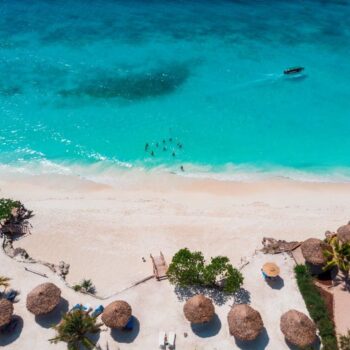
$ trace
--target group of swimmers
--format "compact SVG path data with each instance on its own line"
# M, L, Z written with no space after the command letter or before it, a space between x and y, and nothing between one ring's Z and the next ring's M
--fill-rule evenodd
M162 151L165 152L169 149L167 147L167 143L168 143L173 145L172 150L172 157L176 157L176 154L175 149L176 147L179 151L180 150L183 148L183 144L179 142L176 143L176 145L175 145L175 141L171 137L166 140L167 139L163 139L162 142L160 142L152 143L152 145L159 149L162 148ZM155 152L151 147L150 143L146 142L144 148L145 152L149 152L152 157L156 156L155 155ZM184 168L181 164L180 169L182 171L184 171Z

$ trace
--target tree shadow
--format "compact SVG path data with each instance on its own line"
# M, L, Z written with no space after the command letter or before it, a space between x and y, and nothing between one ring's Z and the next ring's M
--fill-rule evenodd
M91 340L94 344L97 344L99 340L100 336L100 332L96 332L98 333L89 333L87 334L87 338Z
M251 341L242 341L235 338L235 342L238 347L243 350L264 350L267 346L269 342L269 337L267 333L266 328L263 328L263 329L259 335L255 340Z
M201 324L191 324L191 328L193 332L194 333L198 336L204 338L206 338L214 336L218 334L220 330L222 325L220 320L216 313L211 321L207 323Z
M202 294L213 300L214 304L219 305L217 306L224 305L229 299L233 298L233 294L230 294L226 293L219 289L215 288L207 288L198 286L186 287L175 286L174 290L177 297L179 301L185 301L194 296L198 294Z
M130 331L126 330L112 329L110 334L113 339L117 342L122 343L131 343L135 340L139 333L140 329L140 323L138 319L134 316L132 316L134 319L134 325L133 330Z
M234 295L234 304L250 304L251 301L250 296L250 292L243 288L240 288Z
M0 333L0 347L2 346L6 346L12 343L18 339L22 331L23 327L23 320L20 316L16 315L14 315L9 325L2 329Z
M51 312L45 315L41 315L35 316L35 321L42 327L46 328L50 328L56 325L61 321L62 317L62 315L68 311L69 309L69 305L67 300L63 298L61 298L61 300L58 306Z
M279 276L278 276L273 279L266 279L266 283L273 289L281 290L284 286L284 280Z

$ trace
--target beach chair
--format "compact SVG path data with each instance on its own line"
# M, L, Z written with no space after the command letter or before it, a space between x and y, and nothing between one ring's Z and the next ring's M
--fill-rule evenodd
M165 349L166 347L166 333L164 331L160 331L159 334L159 348L161 349Z
M124 330L127 331L132 331L134 327L134 318L135 317L131 316L127 324L125 325Z
M168 337L168 345L169 349L175 349L175 344L176 336L175 332L169 332Z
M76 304L75 304L70 311L81 310L82 310L82 304L78 304L80 303Z
M82 305L82 309L81 307L82 311L83 311L87 313L91 312L92 310L92 308L90 304L86 304Z
M104 307L101 305L100 305L92 312L91 316L95 318L99 316L104 310Z
M4 298L5 298L10 301L13 302L14 302L16 297L19 294L16 290L12 289L11 289L6 292L4 292Z

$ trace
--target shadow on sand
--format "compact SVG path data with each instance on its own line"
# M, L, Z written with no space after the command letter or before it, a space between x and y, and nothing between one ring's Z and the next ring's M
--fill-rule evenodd
M120 330L116 329L112 329L110 334L115 341L121 343L131 343L135 340L139 333L140 329L140 323L138 319L134 316L133 315L134 321L134 327L132 331Z
M278 276L272 280L266 280L266 283L273 289L281 290L284 286L284 280L279 276Z
M23 327L23 320L20 316L14 315L11 322L8 327L9 327L7 331L6 329L0 332L0 347L4 346L4 347L14 342L20 335L22 331ZM15 324L17 324L15 328L11 330L11 327Z
M35 321L41 326L45 328L51 328L51 327L56 325L60 322L62 318L62 314L66 313L69 309L69 305L67 300L63 298L61 298L60 304L51 312L49 314L43 315L35 316Z
M234 304L250 304L251 301L250 296L250 292L247 290L243 288L240 288L234 295Z
M269 342L269 337L265 328L264 327L262 331L260 334L255 340L251 341L242 341L235 338L235 342L238 347L243 350L265 350Z
M206 338L214 336L218 334L221 328L221 322L216 313L213 318L210 322L203 324L191 324L191 328L193 332L194 333L198 336L204 338Z

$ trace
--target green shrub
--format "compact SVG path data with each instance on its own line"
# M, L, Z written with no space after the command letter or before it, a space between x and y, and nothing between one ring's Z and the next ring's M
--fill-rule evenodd
M323 347L323 350L338 350L337 341L334 328L334 324L330 318L326 305L322 297L313 282L312 277L308 269L305 265L297 265L295 268L295 273L299 289L303 297L310 315L319 330L320 335Z
M12 214L12 210L21 206L21 204L19 201L15 201L10 199L1 198L0 201L0 220L8 220L11 218Z
M347 335L341 335L339 338L340 349L343 350L350 350L350 331L349 329Z
M237 291L243 283L243 275L229 263L229 258L222 256L211 258L210 264L206 264L202 252L192 252L186 248L185 248L178 251L174 256L168 270L167 275L171 283L176 284L182 287L197 286L214 287L219 288L219 281L224 281L222 289L228 293L233 293Z

